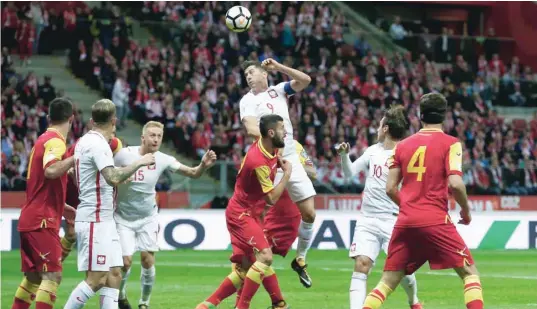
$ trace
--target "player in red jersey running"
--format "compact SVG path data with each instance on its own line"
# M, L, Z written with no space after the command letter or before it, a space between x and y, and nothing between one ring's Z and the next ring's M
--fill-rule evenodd
M62 254L62 262L66 259L72 250L76 241L76 235L74 225L74 221L68 220L66 223L65 235L61 238ZM80 202L79 197L79 193L78 188L74 174L74 169L69 170L69 176L67 181L66 192L66 203L76 209ZM109 144L114 156L118 152L122 149L122 143L120 139L116 137L114 137L110 140ZM65 158L73 157L76 144L76 142L70 146L66 153Z
M67 179L66 172L73 166L74 162L73 158L64 159L66 149L65 138L70 130L73 119L73 107L71 102L64 98L56 98L50 103L48 118L50 125L46 132L39 136L30 154L27 178L26 201L22 208L17 229L20 233L22 270L25 277L16 292L12 309L28 309L35 299L37 309L53 309L56 298L56 292L61 280L62 267L61 262L62 249L60 244L59 231L65 208L69 208L69 213L65 215L74 220L74 210L65 205L65 191Z
M270 286L269 294L274 294L277 301L276 308L288 308L283 299L275 273L271 266L273 255L263 230L261 219L266 204L275 205L283 193L291 175L291 166L289 162L279 159L277 155L277 148L284 148L285 129L282 117L274 114L261 117L260 124L260 132L262 137L252 145L244 158L238 173L234 193L226 209L226 221L231 240L233 252L230 259L232 263L242 264L244 260L254 264L250 267L244 264L242 269L249 269L244 279L235 271L231 272L212 295L195 308L200 309L207 309L216 308L221 301L235 293L242 285L242 292L236 308L241 309L246 309L250 307L250 302L262 281L270 281L265 283L265 287ZM284 175L279 184L274 187L273 183L277 167L282 167Z
M462 177L462 147L457 138L443 133L442 126L447 108L447 101L441 94L431 93L421 97L420 110L423 129L397 144L393 156L389 161L390 170L386 186L386 193L401 208L389 245L389 251L381 281L367 297L363 305L363 309L379 309L389 294L394 290L405 275L413 273L428 261L432 270L453 268L464 282L464 297L467 309L482 309L484 305L480 280L471 254L466 244L457 231L448 213L448 186L461 209L459 223L467 225L472 221L467 199L466 189ZM402 180L402 188L398 190Z

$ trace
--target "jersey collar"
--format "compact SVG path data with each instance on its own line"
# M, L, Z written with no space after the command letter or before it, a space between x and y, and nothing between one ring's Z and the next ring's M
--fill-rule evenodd
M443 130L439 129L429 129L423 128L418 132L443 132Z
M263 155L270 159L272 159L276 156L271 154L263 147L261 140L261 138L259 139L257 144L259 148Z
M54 128L47 128L47 131L50 131L56 133L65 143L66 141L66 139L60 131Z

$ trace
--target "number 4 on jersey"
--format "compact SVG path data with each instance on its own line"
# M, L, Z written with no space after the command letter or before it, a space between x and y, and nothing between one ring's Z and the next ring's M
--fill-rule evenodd
M422 180L423 175L426 171L426 167L424 165L425 155L427 146L420 146L414 153L411 158L407 166L407 172L409 173L413 173L417 174L417 181L421 182Z

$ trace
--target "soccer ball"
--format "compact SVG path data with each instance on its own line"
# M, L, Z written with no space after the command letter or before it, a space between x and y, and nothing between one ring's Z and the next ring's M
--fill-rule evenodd
M252 17L250 11L246 8L242 6L234 6L227 11L226 16L226 25L231 31L236 32L243 32L247 30L251 25Z

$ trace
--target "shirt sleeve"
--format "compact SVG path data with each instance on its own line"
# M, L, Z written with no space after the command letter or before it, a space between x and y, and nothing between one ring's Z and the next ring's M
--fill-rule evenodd
M180 169L183 164L178 161L175 157L168 155L166 155L167 161L167 169L173 172L175 172Z
M240 104L240 117L241 121L246 117L250 116L257 117L256 112L256 105L254 100L250 100L248 99L249 95L245 95L240 101L239 106Z
M313 163L309 156L303 147L299 142L295 140L295 142L297 153L299 156L300 161L303 166L313 166Z
M105 146L107 147L105 147L101 145L94 147L92 151L93 152L92 157L94 161L94 163L97 167L99 171L101 171L105 168L110 166L114 166L114 160L112 151L108 145Z
M455 142L450 146L448 154L446 160L446 173L448 176L451 175L458 175L462 176L462 144L459 142Z
M396 145L393 150L393 154L389 157L387 162L389 169L396 168L400 168L400 163L399 152L401 152L397 150L401 149Z
M122 143L120 139L116 137L115 137L113 138L112 138L109 144L114 156L120 151L123 147Z
M291 84L291 82L284 82L277 84L274 88L278 93L279 95L283 95L287 97L294 95L296 92L292 89Z
M63 155L65 154L67 150L65 142L59 138L52 138L45 143L45 150L43 158L43 169L45 169L54 163L62 160Z
M125 161L126 156L129 151L125 148L118 151L113 157L114 161L114 165L118 167L122 167L126 166Z
M342 168L345 175L348 178L359 174L359 172L365 170L369 167L370 151L371 151L369 146L366 150L358 159L351 163L350 157L348 153L341 157Z
M271 191L274 188L272 180L270 178L270 169L268 166L264 165L254 169L257 179L259 182L261 186L263 193L267 193Z

